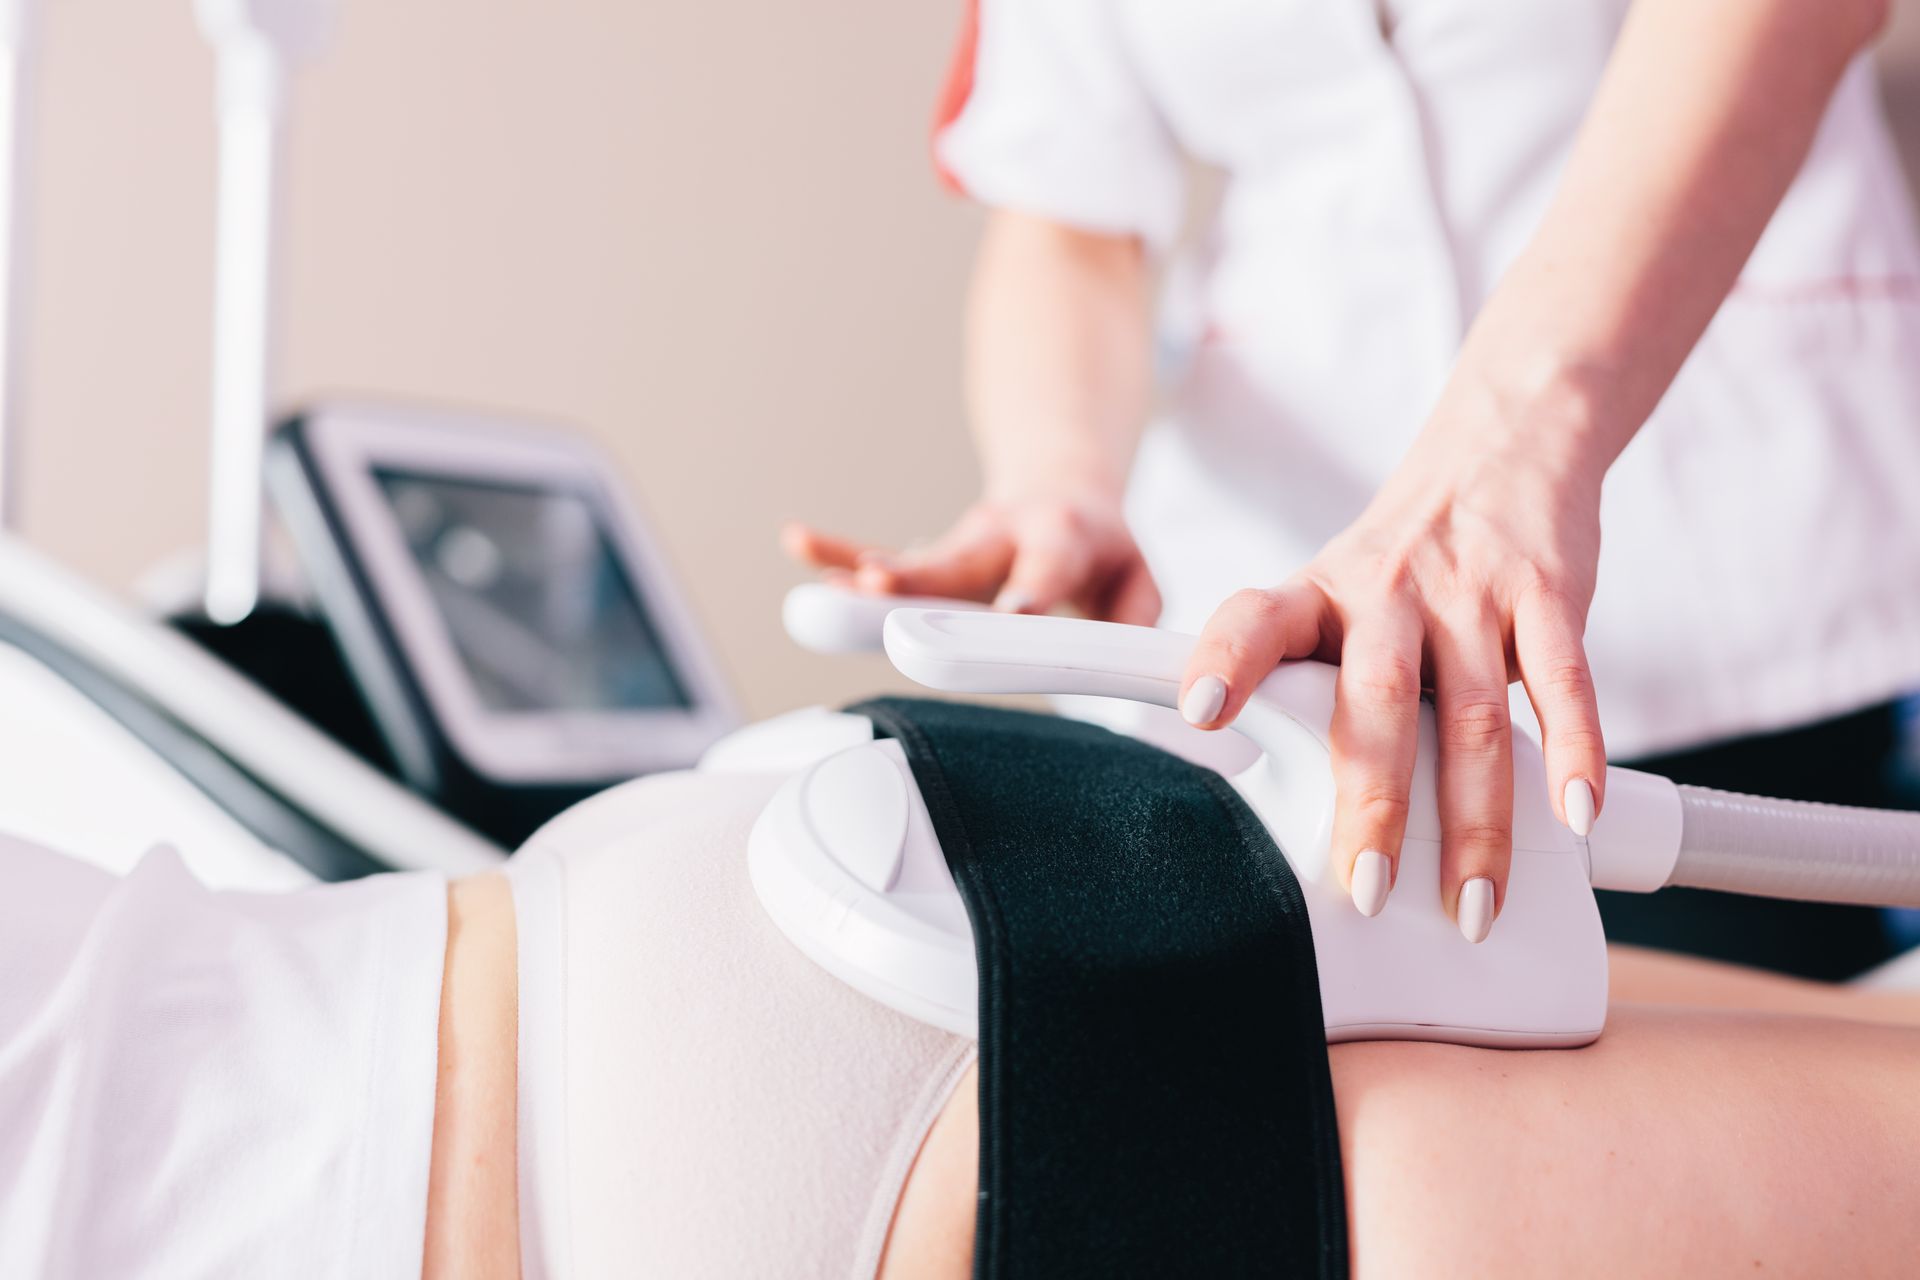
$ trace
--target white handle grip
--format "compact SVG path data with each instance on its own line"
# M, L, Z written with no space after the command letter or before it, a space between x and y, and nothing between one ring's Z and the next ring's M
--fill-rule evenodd
M952 611L985 611L987 606L975 602L942 598L868 594L821 582L809 582L790 589L783 602L782 622L790 638L802 648L828 656L881 651L883 625L888 614L899 608L942 609Z
M1177 709L1180 681L1196 640L1193 636L1151 628L1064 618L901 608L891 612L884 624L885 650L897 669L923 685L951 692L1072 694L1129 699ZM1334 685L1333 668L1315 661L1285 663L1264 679L1232 726L1270 755L1292 748L1304 730L1324 752L1331 722Z

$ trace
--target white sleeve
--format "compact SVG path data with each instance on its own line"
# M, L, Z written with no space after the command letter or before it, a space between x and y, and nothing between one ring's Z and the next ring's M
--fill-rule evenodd
M1178 149L1138 76L1112 0L979 0L963 38L932 145L941 174L952 185L984 203L1034 214L1093 231L1137 234L1158 251L1176 237L1184 211L1184 164Z

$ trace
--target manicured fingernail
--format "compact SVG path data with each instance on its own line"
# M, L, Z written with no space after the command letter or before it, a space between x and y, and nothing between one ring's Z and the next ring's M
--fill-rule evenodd
M1227 696L1227 688L1223 680L1213 675L1206 675L1199 678L1193 683L1181 705L1181 713L1188 723L1195 726L1205 726L1212 723L1221 713Z
M994 601L993 606L995 610L1010 613L1025 613L1032 605L1032 597L1027 593L1017 589L1008 589L1001 592Z
M1391 862L1385 854L1376 850L1366 850L1358 854L1351 873L1351 894L1356 907L1363 916L1376 917L1384 907L1391 888Z
M1584 838L1590 835L1595 818L1595 802L1592 787L1585 779L1575 778L1568 781L1563 792L1563 806L1567 825L1576 836Z
M1460 930L1469 942L1477 944L1485 940L1492 927L1494 912L1494 887L1490 877L1477 877L1467 881L1461 888L1457 910L1457 919Z

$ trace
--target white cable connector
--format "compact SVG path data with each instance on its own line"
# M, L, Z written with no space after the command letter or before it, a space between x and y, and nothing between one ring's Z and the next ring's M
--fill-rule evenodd
M1603 806L1586 841L1591 882L1595 888L1640 893L1654 892L1668 883L1681 849L1683 824L1681 801L1675 784L1665 777L1616 766L1608 768Z

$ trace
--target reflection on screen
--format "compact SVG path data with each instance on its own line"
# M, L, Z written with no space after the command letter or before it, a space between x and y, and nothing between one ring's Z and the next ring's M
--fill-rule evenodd
M375 475L484 706L506 712L684 708L690 705L636 588L620 565L586 498L577 493L376 469Z

